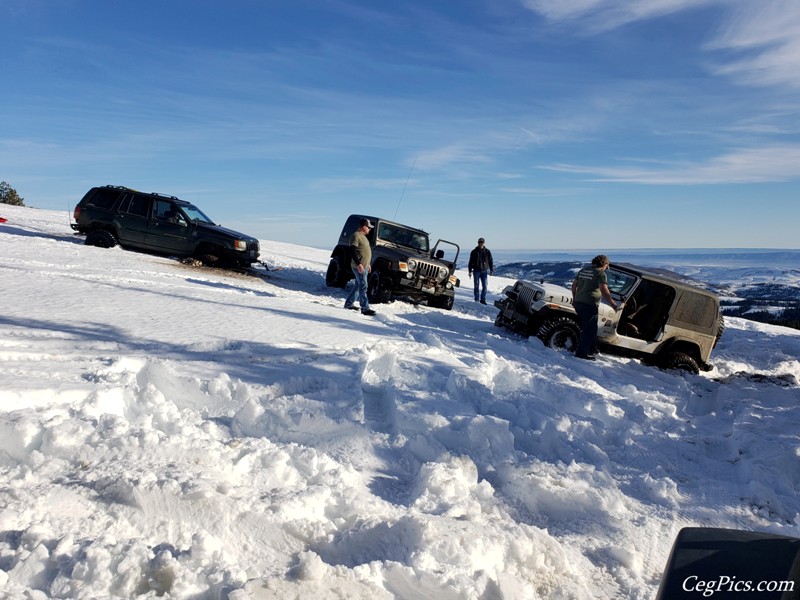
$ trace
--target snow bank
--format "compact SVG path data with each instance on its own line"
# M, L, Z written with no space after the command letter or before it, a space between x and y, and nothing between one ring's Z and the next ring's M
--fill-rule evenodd
M375 319L342 310L343 293L324 287L327 251L264 242L267 263L283 267L260 278L187 267L165 257L82 246L59 213L6 206L0 232L0 263L6 300L0 326L0 590L8 598L454 598L653 598L675 533L686 525L741 527L800 537L800 439L800 333L730 318L710 372L697 376L663 372L631 360L608 356L590 365L493 327L494 309L470 302L470 291L461 290L451 313L398 302L379 306ZM491 278L497 294L508 281Z

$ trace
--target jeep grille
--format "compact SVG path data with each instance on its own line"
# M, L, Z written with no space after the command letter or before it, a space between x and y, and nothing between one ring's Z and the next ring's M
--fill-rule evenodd
M418 276L427 279L437 279L439 274L439 266L437 265L421 261L418 261L418 265L417 270Z
M522 284L518 282L515 286L515 290L518 294L517 309L521 309L528 313L534 301L535 289Z

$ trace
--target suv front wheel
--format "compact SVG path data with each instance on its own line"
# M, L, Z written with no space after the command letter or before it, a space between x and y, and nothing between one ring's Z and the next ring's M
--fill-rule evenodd
M580 327L575 321L568 317L560 317L545 321L539 329L536 335L545 345L553 349L565 349L571 352L576 350L580 333Z
M368 298L370 302L375 304L386 303L391 300L391 290L384 285L380 271L373 271L368 280Z
M437 308L447 310L452 310L454 303L454 296L442 295L438 296L432 296L428 298L427 302L429 307Z

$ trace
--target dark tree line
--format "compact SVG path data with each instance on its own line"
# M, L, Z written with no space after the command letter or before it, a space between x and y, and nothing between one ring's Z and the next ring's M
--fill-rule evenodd
M3 180L0 184L0 204L5 204L19 206L24 206L24 200L10 184Z

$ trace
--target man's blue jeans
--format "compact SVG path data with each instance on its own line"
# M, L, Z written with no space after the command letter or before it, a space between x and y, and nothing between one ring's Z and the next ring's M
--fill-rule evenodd
M488 270L476 271L473 271L474 285L474 297L475 301L480 301L485 303L487 291L487 284L489 272Z
M576 351L576 356L585 358L596 351L596 347L598 330L599 308L597 304L589 304L580 302L576 302L573 306L580 320L581 328L581 332Z
M356 295L358 295L359 303L362 311L369 310L369 304L367 290L369 270L365 268L364 273L359 273L358 269L354 268L352 270L355 277L353 288L345 301L345 307L348 308L354 305Z

